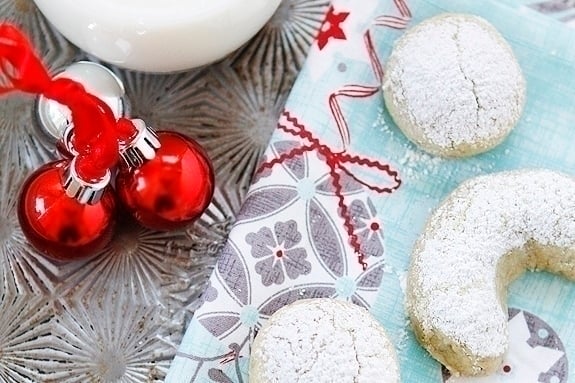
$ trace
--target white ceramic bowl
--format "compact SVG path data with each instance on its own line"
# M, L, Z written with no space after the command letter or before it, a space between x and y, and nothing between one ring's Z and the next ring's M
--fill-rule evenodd
M71 64L55 76L55 78L68 78L81 83L88 92L96 96L106 103L112 111L116 119L124 115L126 105L125 96L125 89L120 79L112 72L108 68L93 62L82 61ZM36 106L36 111L40 126L44 132L55 141L62 140L72 121L71 111L68 107L43 96L38 96Z
M179 71L196 67L216 61L239 47L257 33L278 7L281 0L34 0L41 11L52 24L71 42L87 52L109 63L131 69L149 72L168 72Z

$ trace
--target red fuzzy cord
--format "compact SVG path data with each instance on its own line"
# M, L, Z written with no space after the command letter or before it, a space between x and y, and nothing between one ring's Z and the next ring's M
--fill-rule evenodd
M124 145L131 142L136 136L138 132L131 120L124 118L119 118L116 124L116 134L117 132L119 142Z
M341 176L338 170L346 174L365 187L378 193L391 193L395 190L400 187L401 183L397 172L393 171L389 166L381 163L356 156L352 156L344 153L335 153L331 148L324 144L293 117L287 111L283 111L283 115L295 128L288 127L279 123L277 128L291 135L307 140L308 144L300 146L282 154L278 157L264 163L258 168L257 173L261 172L266 169L270 169L274 166L307 152L315 151L321 155L329 168L329 173L331 177L335 195L338 199L338 203L344 223L344 227L349 238L350 244L357 255L358 261L364 270L368 267L364 255L361 250L361 245L356 234L354 232L354 228L347 204L345 202L342 186L340 181ZM380 171L393 178L395 184L391 187L381 187L369 184L359 179L348 170L345 166L346 163L368 167Z
M24 34L14 25L3 23L0 27L0 69L3 76L0 88L0 94L17 90L34 94L41 94L70 108L74 125L74 145L78 155L76 161L76 172L87 181L93 181L101 179L109 169L115 166L119 158L118 139L118 133L122 136L126 136L127 123L131 124L130 120L119 119L120 132L116 131L117 124L112 111L108 105L94 95L89 94L81 84L70 79L62 78L53 80L45 67L34 51L30 42Z

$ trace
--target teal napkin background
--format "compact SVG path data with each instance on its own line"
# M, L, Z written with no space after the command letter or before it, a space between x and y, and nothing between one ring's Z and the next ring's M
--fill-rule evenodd
M573 27L575 26L575 2L568 0L503 0L503 1L517 5L525 5L532 9L556 19L564 23Z
M521 121L504 143L488 153L464 160L432 160L424 156L422 161L412 161L412 177L404 177L405 183L397 193L376 207L387 214L387 257L396 270L405 270L408 266L410 251L433 207L462 181L476 175L509 169L543 167L575 174L575 36L574 31L529 9L522 7L508 7L491 1L442 1L416 0L410 2L414 16L413 24L440 12L459 12L475 14L484 17L498 29L512 46L526 77L527 83L527 101ZM575 283L544 273L528 273L511 285L508 302L510 306L536 314L558 332L567 350L570 381L575 378ZM372 312L393 335L400 355L403 382L441 382L440 371L436 363L417 343L410 332L405 335L405 320L400 281L392 275L386 275ZM371 131L357 144L362 152L373 154L380 150L395 159L405 158L406 151L417 150L410 145L396 128L389 115L385 112L376 126L383 125L382 131ZM386 33L381 40L380 51L383 57L388 57L392 44L399 33ZM374 142L382 143L378 149Z
M402 382L443 382L441 367L421 348L413 337L405 315L403 285L412 247L434 207L462 181L474 176L508 169L541 167L560 170L575 175L575 31L520 4L533 1L510 0L505 2L486 0L407 0L413 16L410 26L441 12L459 12L479 15L491 22L511 44L527 79L527 101L521 121L504 143L488 153L464 160L446 160L427 155L408 142L392 121L383 104L381 94L362 102L344 101L342 107L350 126L351 141L347 151L387 162L399 171L403 184L397 191L384 197L373 194L372 202L385 226L385 259L389 267L383 277L377 297L372 304L371 312L387 330L395 344L400 358ZM289 97L286 108L311 127L315 135L334 147L339 144L324 96L346 84L377 84L372 67L344 51L334 54L322 70L317 70L321 57L317 49L312 51ZM550 326L561 340L565 350L570 381L575 378L575 283L544 273L528 273L512 284L509 293L509 306L532 314ZM230 349L193 320L170 370L167 382L203 382L218 381L204 371L210 362L189 359L186 355L223 355ZM372 28L375 48L384 65L394 42L405 31L382 27ZM379 2L376 14L397 15L397 9L392 0ZM249 360L243 357L237 365L237 381L245 381ZM333 4L360 8L362 1L351 2L342 0ZM271 144L286 139L280 132L274 134ZM355 174L366 179L373 176L358 168ZM345 62L347 71L341 72L341 62ZM230 366L221 368L229 372Z

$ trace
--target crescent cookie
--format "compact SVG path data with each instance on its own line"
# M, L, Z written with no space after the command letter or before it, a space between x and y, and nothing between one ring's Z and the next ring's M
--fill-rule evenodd
M463 157L485 152L502 142L519 120L525 102L525 81L520 67L510 46L493 26L480 17L462 14L442 14L426 20L407 31L396 43L388 60L383 86L385 104L392 118L408 139L431 154L448 157Z
M325 298L301 300L284 307L277 311L263 327L256 337L252 347L249 371L249 383L372 383L399 383L399 369L395 350L382 327L365 309L348 302Z
M414 248L407 280L406 303L412 326L420 343L455 375L482 375L494 372L499 366L508 346L506 294L508 285L526 270L546 270L575 280L575 178L549 170L516 170L477 177L465 182L453 191L432 215Z

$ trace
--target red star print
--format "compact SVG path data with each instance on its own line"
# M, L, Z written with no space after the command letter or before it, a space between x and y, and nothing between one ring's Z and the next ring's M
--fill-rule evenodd
M346 36L343 30L339 25L349 16L349 12L335 13L332 5L328 11L325 19L322 24L318 33L317 40L318 46L321 51L327 44L331 38L336 39L345 40Z

